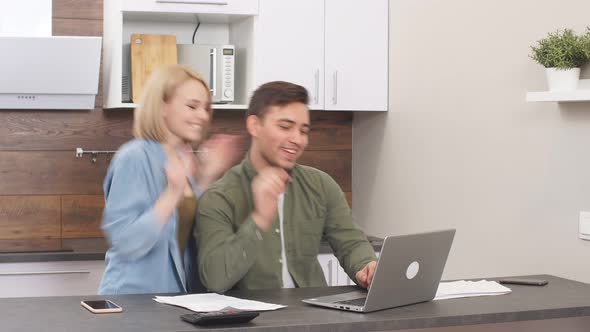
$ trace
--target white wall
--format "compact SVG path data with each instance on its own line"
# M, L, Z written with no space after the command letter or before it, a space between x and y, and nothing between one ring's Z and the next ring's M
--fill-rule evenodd
M52 0L0 0L0 36L4 37L8 36L12 37L17 36L21 37L26 36L52 36Z
M590 104L525 103L525 92L546 90L543 68L528 58L529 46L555 29L570 27L581 33L590 22L590 0L390 0L390 113L355 113L353 131L353 208L355 216L368 233L379 235L410 233L452 227L458 230L443 278L461 278L544 273L590 282L590 241L583 241L577 238L579 210L590 210Z

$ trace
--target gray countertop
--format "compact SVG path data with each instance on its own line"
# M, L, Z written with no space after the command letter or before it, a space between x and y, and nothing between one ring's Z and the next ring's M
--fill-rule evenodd
M302 303L301 299L322 295L329 295L353 289L353 286L337 287L228 292L232 296L288 305L287 308L263 313L251 323L231 326L226 325L208 329L196 327L180 320L179 315L190 312L182 308L160 304L152 300L153 295L132 295L107 297L123 307L123 313L97 315L89 312L80 306L80 300L102 298L97 296L0 299L0 311L3 315L2 331L117 331L191 331L195 330L236 331L273 331L279 329L284 332L313 331L378 331L473 325L480 324L531 321L543 319L566 318L590 316L590 285L547 275L537 276L549 280L549 284L543 287L511 285L513 292L507 295L454 299L428 302L365 314L346 312L310 306Z
M6 253L0 253L0 263L35 262L62 261L104 260L105 254L108 248L107 242L102 238L87 238L83 239L63 239L59 250L53 251L8 252ZM369 236L367 237L376 251L380 251L383 240L377 237ZM320 249L321 254L333 252L327 242L322 242Z

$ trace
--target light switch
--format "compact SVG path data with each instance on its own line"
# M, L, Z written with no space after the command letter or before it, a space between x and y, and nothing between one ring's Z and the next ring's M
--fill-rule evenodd
M586 240L590 240L590 212L582 211L580 211L579 224L579 238L582 239Z

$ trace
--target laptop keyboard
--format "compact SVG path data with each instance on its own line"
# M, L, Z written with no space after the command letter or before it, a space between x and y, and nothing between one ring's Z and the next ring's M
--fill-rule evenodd
M362 298L359 298L350 300L338 301L337 301L333 303L342 304L359 306L364 306L366 301L366 297Z

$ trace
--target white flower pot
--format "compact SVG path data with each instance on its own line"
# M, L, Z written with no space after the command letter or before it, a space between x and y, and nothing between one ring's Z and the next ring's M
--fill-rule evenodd
M572 91L577 89L577 87L580 75L580 68L575 68L563 70L558 69L554 68L546 68L546 73L549 91Z

